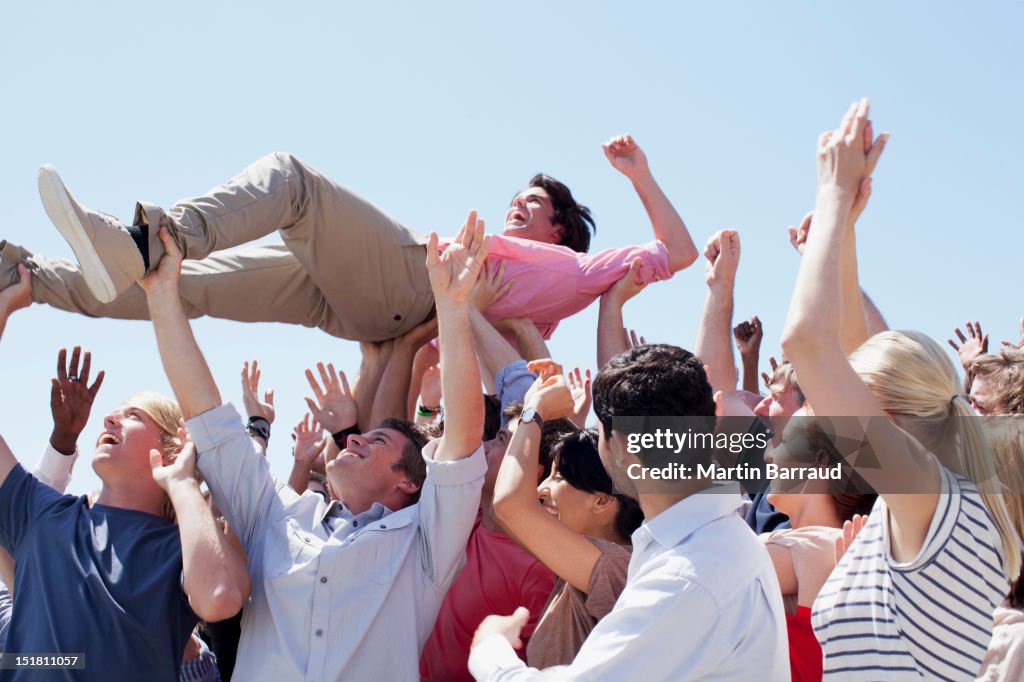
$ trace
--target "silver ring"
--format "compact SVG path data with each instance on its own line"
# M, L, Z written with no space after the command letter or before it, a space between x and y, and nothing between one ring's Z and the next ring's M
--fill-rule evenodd
M76 375L71 375L70 377L69 375L69 380L75 382L79 381L79 377Z

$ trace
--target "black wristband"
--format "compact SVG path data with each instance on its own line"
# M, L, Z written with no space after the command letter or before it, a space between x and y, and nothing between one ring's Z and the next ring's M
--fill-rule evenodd
M270 433L270 422L263 417L257 416L250 416L246 428L251 437L260 437L264 442L269 443Z
M357 426L354 425L332 434L332 437L339 450L344 450L347 445L348 437L352 435L358 435L361 433Z

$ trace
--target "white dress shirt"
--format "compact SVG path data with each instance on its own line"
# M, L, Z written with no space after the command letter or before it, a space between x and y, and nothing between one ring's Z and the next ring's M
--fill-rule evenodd
M741 504L738 486L731 485L689 496L642 525L632 536L633 548L627 583L612 611L595 626L571 665L539 671L525 666L502 635L491 635L471 652L469 669L478 681L563 680L632 680L678 682L697 679L710 680L789 682L790 676L786 627L780 587L766 549L735 511Z
M336 502L327 505L322 496L308 491L301 496L271 476L268 464L250 438L235 408L227 403L187 422L198 451L198 465L218 506L247 551L254 592L244 614L234 677L249 681L417 680L420 651L431 631L445 593L465 561L465 547L476 517L486 466L482 448L463 460L433 462L434 441L423 450L428 472L418 503L393 512L378 504L357 516Z

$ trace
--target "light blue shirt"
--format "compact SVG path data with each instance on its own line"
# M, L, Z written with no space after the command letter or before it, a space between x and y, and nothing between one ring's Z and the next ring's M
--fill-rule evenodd
M474 524L487 465L481 448L462 460L434 462L435 440L423 449L428 471L418 503L393 512L378 503L359 516L311 491L300 495L271 476L268 463L246 431L235 408L228 403L190 420L187 425L198 450L198 465L218 506L247 551L253 587L251 603L245 608L234 679L251 681L416 680L420 650L429 636L446 591L464 563L466 543Z
M627 583L612 611L596 625L571 665L539 671L525 666L502 635L491 635L471 652L469 668L478 682L537 680L640 680L644 682L706 680L789 682L790 676L786 627L780 588L768 552L736 512L741 503L738 486L731 485L689 496L642 525L632 536L633 548Z

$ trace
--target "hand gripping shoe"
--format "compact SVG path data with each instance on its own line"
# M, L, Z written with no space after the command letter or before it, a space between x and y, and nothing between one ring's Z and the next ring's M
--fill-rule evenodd
M68 190L53 166L44 165L38 171L38 184L40 196L47 215L74 251L86 283L96 298L103 303L109 303L146 274L142 253L130 233L118 219L89 209L78 203Z

